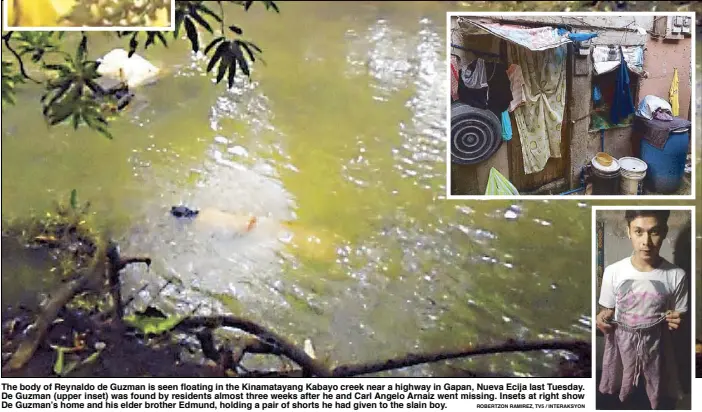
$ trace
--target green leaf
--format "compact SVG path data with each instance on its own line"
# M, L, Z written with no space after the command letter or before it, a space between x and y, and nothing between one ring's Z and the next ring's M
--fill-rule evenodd
M79 126L81 121L81 117L79 112L74 112L73 115L72 119L72 123L74 130L77 130Z
M187 36L191 43L192 48L193 52L198 52L199 48L199 43L197 31L191 19L187 18L189 19L185 19L184 24L186 31Z
M250 78L250 73L248 63L245 58L241 50L241 42L235 41L231 49L240 67L246 76Z
M77 49L76 56L76 62L81 62L84 60L87 50L87 40L88 42L87 36L83 33L81 41Z
M149 46L155 43L156 32L148 32L147 35L147 39L144 46L145 50L148 49Z
M236 75L236 60L232 59L229 69L228 78L228 88L230 89L233 87Z
M58 71L62 73L69 73L70 69L65 65L59 64L43 64L42 67L47 70Z
M97 72L98 66L99 68L99 63L96 61L86 61L83 66L82 71L84 78L88 79L95 79L101 77L101 74Z
M164 47L168 48L168 43L164 35L160 32L155 32L158 39L160 40Z
M3 87L1 93L2 94L1 99L3 103L14 105L16 102L14 96L10 90L11 89L3 85Z
M97 131L105 137L112 140L114 138L113 136L106 127L102 126L96 126L95 129Z
M239 41L238 42L238 43L241 47L247 54L252 62L255 62L256 60L254 52L252 51L250 46L247 42Z
M222 21L222 17L221 17L210 9L202 4L203 3L197 3L195 6L196 9L213 18L219 23L223 22Z
M220 36L211 41L205 49L204 52L205 55L207 55L212 48L220 42L224 40L224 37Z
M93 362L97 360L101 354L101 352L103 351L99 350L89 355L84 361L83 359L82 364L88 364Z
M190 19L191 18L208 31L208 32L213 33L213 31L209 23L204 19L193 9L189 14Z
M185 317L181 315L173 315L166 318L132 315L128 315L123 318L124 322L128 325L133 327L139 330L146 335L158 335L169 331L176 327Z
M176 10L175 14L174 27L174 38L177 39L179 38L180 28L182 25L184 21L185 17L185 13L181 10Z
M223 57L219 65L216 81L217 84L222 80L228 68L232 61L231 57L228 53L223 56Z
M72 189L70 196L70 205L73 210L75 210L78 208L77 195L77 191L76 189Z
M61 78L55 83L49 83L49 88L47 92L41 97L41 102L44 103L47 97L53 93L53 96L50 101L46 104L47 108L53 105L56 101L62 97L68 89L73 83L73 79L69 78Z
M64 368L64 351L67 349L63 347L53 346L52 347L56 350L57 356L56 360L54 364L53 371L55 374L60 376L63 374Z
M137 36L138 32L135 32L132 36L129 43L129 49L128 58L131 58L136 51L136 49L138 45Z
M207 67L207 72L209 73L220 59L226 52L230 46L230 41L225 41L219 45L215 51Z
M57 105L52 108L52 110L48 111L48 115L46 114L49 119L49 124L53 126L62 122L66 120L70 116L75 112L72 109L69 104L63 104L61 105Z
M271 8L277 13L281 12L279 10L279 9L274 1L264 1L264 3L266 7L267 11L270 7Z
M67 363L63 371L62 376L65 376L71 373L79 364L78 360L72 359L67 362Z
M259 53L262 53L262 51L258 46L253 43L249 42L247 42L245 43Z

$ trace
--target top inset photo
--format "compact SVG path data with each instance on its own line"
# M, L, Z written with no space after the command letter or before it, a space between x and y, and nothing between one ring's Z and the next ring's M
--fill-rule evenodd
M676 199L694 199L696 146L694 142L695 26L694 13L686 12L658 13L447 13L447 51L450 82L447 140L447 198L452 199L489 198L600 198L625 199L638 197Z
M91 31L129 31L133 30L148 31L174 31L175 0L3 0L3 29L9 31Z

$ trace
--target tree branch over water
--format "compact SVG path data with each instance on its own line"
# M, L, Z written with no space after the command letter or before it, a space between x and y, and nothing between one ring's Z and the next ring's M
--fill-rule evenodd
M122 257L116 243L94 233L87 227L81 225L86 208L79 208L73 190L70 210L59 207L58 218L48 213L46 222L8 227L7 236L17 236L25 245L56 251L55 258L72 267L63 276L71 275L60 284L36 313L27 312L7 320L8 309L3 307L3 374L29 369L29 376L53 375L51 370L46 370L47 358L70 353L79 370L90 358L116 356L115 370L107 376L122 375L142 366L143 359L156 365L162 376L184 376L201 373L210 376L262 376L349 377L379 373L423 364L485 355L537 351L567 351L577 355L577 361L572 363L570 372L560 365L559 374L566 376L589 376L591 343L579 340L508 341L486 345L475 345L429 352L404 354L395 358L333 367L316 357L306 344L302 347L268 327L244 317L230 315L196 316L199 307L184 315L163 313L150 301L143 310L126 311L134 300L133 296L123 300L121 272L130 264L143 263L150 267L152 260L148 257ZM279 357L284 363L284 369L277 371L249 371L240 364L247 354L264 354ZM183 361L184 349L212 361L215 366L202 366L198 363ZM56 359L53 373L62 376L64 361ZM235 335L216 333L221 328L236 329L245 333ZM152 300L162 295L169 284L178 287L169 281L154 293ZM298 369L291 370L288 360L297 364ZM97 350L83 359L74 359L90 353L92 347ZM187 373L181 366L186 362L190 366ZM37 366L44 369L39 372L33 371ZM182 339L183 335L195 339Z
M216 363L220 377L228 371L242 377L268 376L351 377L376 373L447 360L502 353L552 350L571 351L586 362L581 366L589 371L590 343L579 340L562 340L519 342L512 340L497 344L473 346L451 350L423 353L411 353L396 358L365 363L342 365L331 369L319 360L314 358L292 342L268 328L245 318L225 315L221 316L193 316L182 318L170 331L195 335L200 343L200 348L204 356ZM2 372L20 369L28 362L39 346L59 313L73 296L95 281L95 270L67 283L57 291L38 317L31 334L22 342ZM274 372L248 371L240 375L236 371L246 353L267 354L285 357L296 363L302 369ZM240 338L232 345L217 346L212 331L222 327L238 329L254 336ZM126 264L139 262L150 263L148 258L114 259L110 264L110 281L105 283L108 290L120 289L120 284L114 284L114 269L123 269ZM94 323L88 328L94 331L101 328L101 324ZM112 312L113 316L122 316L123 310ZM71 316L63 317L70 321ZM120 342L111 342L113 346Z

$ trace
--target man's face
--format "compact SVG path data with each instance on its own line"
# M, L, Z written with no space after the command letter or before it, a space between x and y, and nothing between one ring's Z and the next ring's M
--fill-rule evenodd
M632 242L634 253L641 259L645 261L653 260L658 258L660 249L666 236L666 227L659 223L657 217L641 216L633 220L630 224L628 230L628 234Z

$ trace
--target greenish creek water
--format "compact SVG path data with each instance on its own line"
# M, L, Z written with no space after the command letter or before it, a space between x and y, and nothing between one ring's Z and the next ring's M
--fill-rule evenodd
M97 222L119 241L123 254L152 256L151 270L133 266L124 272L125 294L149 285L134 306L145 305L168 278L177 279L182 287L167 288L157 303L164 309L186 312L202 304L197 313L232 313L253 319L300 343L310 337L318 354L340 364L395 357L408 352L431 351L515 339L590 338L592 295L590 239L591 201L451 201L444 199L446 181L445 150L446 102L445 13L450 6L434 2L388 3L282 3L280 15L253 9L240 22L247 35L264 50L265 65L255 63L251 82L240 78L230 91L204 73L207 60L190 52L186 41L138 52L166 72L159 81L140 90L139 100L113 128L112 142L88 130L45 126L39 107L40 90L24 87L16 106L4 108L2 130L2 221L49 210L53 201L66 198L75 187L81 200L90 200ZM421 366L393 372L398 375L446 374L457 368L517 375L550 375L563 353L534 353L486 356L466 361ZM239 237L176 221L167 213L173 204L262 216L274 221L290 221L289 230L262 229ZM27 291L40 290L47 273L3 242L2 298L5 303ZM128 43L97 37L90 52L96 57Z

